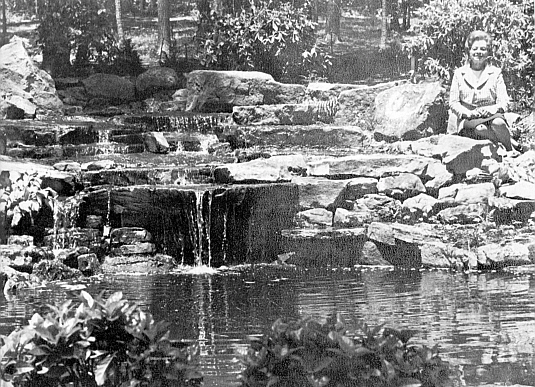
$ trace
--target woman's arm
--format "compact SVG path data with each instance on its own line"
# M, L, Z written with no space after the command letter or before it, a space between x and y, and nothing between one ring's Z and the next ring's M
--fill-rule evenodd
M460 118L468 118L472 116L473 112L467 108L463 106L460 100L460 84L462 76L460 74L458 70L456 70L453 77L450 90L449 101L449 105L451 109L456 116Z
M498 109L504 112L508 110L510 99L508 95L507 90L502 74L500 73L498 76L497 80L496 89L496 105Z

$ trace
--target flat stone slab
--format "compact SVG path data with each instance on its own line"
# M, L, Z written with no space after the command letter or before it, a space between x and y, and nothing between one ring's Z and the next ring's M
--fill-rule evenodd
M169 273L176 265L175 260L170 256L162 254L158 254L154 255L134 255L113 257L109 256L105 258L100 268L101 271L106 274L121 273L139 273L148 274Z
M422 177L428 165L439 161L423 157L411 155L368 154L370 155L359 155L334 158L323 158L319 157L311 159L308 163L308 174L314 176L336 176L369 177L380 178L386 176L402 173L411 173Z
M239 125L310 125L322 122L328 123L333 121L334 114L326 111L320 107L320 104L313 102L308 103L292 103L271 105L237 106L233 107L233 119Z
M350 267L361 263L360 257L362 248L366 240L366 233L364 228L342 229L324 228L326 229L290 229L282 231L282 243L283 249L289 256L285 263L306 267L317 266Z
M215 182L223 184L244 183L287 182L291 180L291 170L305 170L307 166L305 159L303 155L282 155L268 158L260 158L248 162L227 164L216 167L213 172Z
M81 179L85 186L111 185L118 186L145 185L160 185L167 184L176 185L199 184L209 183L212 179L212 173L213 167L208 166L190 167L177 167L170 166L166 167L121 168L90 171L82 171Z
M477 248L477 256L478 262L481 267L498 269L506 266L529 265L533 263L535 259L535 239L531 240L505 243L501 244L494 243L481 246Z
M293 176L290 181L299 187L299 202L301 210L313 208L327 208L334 204L340 196L346 189L347 185L353 180L337 180L320 177L311 177Z
M312 125L305 126L295 125L263 125L261 126L245 126L229 127L228 135L233 135L238 139L242 141L249 146L269 147L272 148L285 149L293 147L303 148L305 151L311 148L320 149L356 149L369 144L371 140L371 136L369 132L354 126ZM224 131L224 135L228 132Z
M385 244L394 246L399 241L411 244L415 244L433 241L440 241L441 237L433 225L424 223L415 226L398 223L390 223L372 222L367 229L367 235L369 239Z

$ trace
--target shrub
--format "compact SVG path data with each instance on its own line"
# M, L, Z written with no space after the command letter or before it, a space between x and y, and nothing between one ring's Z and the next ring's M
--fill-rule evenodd
M520 0L516 2L508 0L454 0L450 1L434 0L429 4L422 8L419 15L420 23L411 29L416 35L405 44L404 48L409 54L420 58L423 65L422 69L426 74L437 75L446 80L450 79L455 69L463 64L465 59L464 42L469 33L477 29L489 32L493 38L493 60L497 66L502 68L505 80L509 87L510 96L523 107L530 106L535 78L535 26L533 22L533 4L531 0Z
M288 3L284 3L275 9L271 8L264 2L258 7L252 6L250 10L244 10L237 15L219 15L213 12L209 16L201 15L199 22L196 40L202 65L223 70L256 70L268 73L278 80L292 80L313 75L324 76L330 65L330 56L319 49L316 45L316 24L307 17L308 13L306 8L297 9Z
M450 377L449 364L441 360L436 348L409 346L408 342L415 332L410 330L399 331L386 328L380 333L381 327L371 329L365 323L359 326L360 334L349 335L340 315L333 315L323 324L307 319L285 323L280 319L274 323L271 332L261 337L252 337L248 354L245 360L246 368L242 374L242 385L250 387L265 386L323 386L321 387L350 386L382 387L389 386L422 386L426 387L443 386L449 383Z
M113 50L117 45L113 30L113 16L100 6L98 0L51 0L47 6L37 30L38 34L38 41L43 51L43 67L51 71L53 75L60 75L70 72L71 55L75 55L74 66L77 71L85 70L92 65L109 64L113 59L111 55Z
M51 226L46 219L52 220L52 215L57 204L57 193L50 188L41 188L42 181L37 173L29 173L25 172L21 173L15 178L15 172L11 172L11 179L4 186L0 188L0 205L5 206L6 216L9 227L37 237L43 237L38 234L43 233L46 226Z
M132 39L125 39L122 45L112 48L110 55L110 63L106 67L105 65L103 71L121 76L128 75L132 75L136 76L140 74L144 71L139 53L135 48L131 40Z
M17 387L36 386L64 386L71 382L73 386L195 386L200 384L201 377L190 363L197 352L197 347L173 342L169 339L168 324L161 322L155 323L151 315L142 311L138 306L132 305L122 298L122 293L118 291L105 300L100 296L94 298L83 290L80 295L81 303L76 307L71 300L56 306L50 306L50 311L46 315L34 314L28 325L2 338L3 344L0 350L0 377Z

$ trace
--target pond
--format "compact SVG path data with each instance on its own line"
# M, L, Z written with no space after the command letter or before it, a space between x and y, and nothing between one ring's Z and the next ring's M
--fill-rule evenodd
M535 385L535 279L531 275L493 272L479 273L456 273L443 270L417 270L369 267L357 267L349 269L303 269L266 266L232 268L213 275L197 275L175 274L157 276L131 275L89 278L76 284L61 283L24 291L14 297L0 296L0 334L8 334L14 327L25 324L34 311L40 310L45 303L54 303L75 295L74 285L83 285L90 293L122 291L128 300L138 302L158 320L162 319L172 323L171 338L197 340L201 349L200 366L205 378L204 386L237 386L237 377L243 367L240 360L248 347L246 335L264 333L278 317L297 318L308 316L321 320L334 311L342 313L350 324L362 318L372 326L384 323L391 328L411 328L420 331L412 342L439 346L441 357L462 369L467 386L487 383Z

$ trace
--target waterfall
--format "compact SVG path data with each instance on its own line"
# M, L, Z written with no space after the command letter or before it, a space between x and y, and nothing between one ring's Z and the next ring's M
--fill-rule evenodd
M211 209L212 203L210 191L195 191L195 206L189 211L188 218L191 239L194 256L194 265L198 267L206 264L210 268L212 259L211 248L210 228L211 216ZM206 258L203 262L203 253Z

